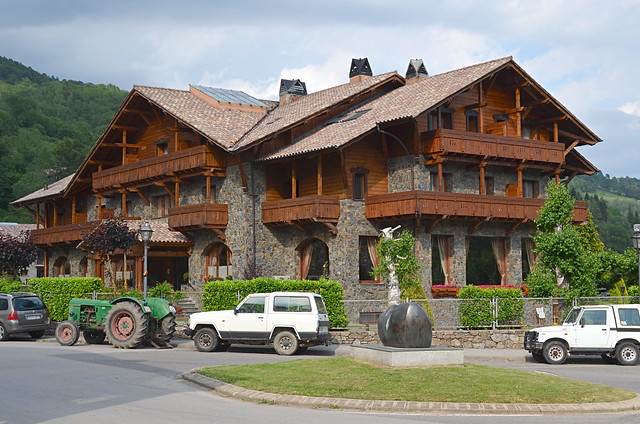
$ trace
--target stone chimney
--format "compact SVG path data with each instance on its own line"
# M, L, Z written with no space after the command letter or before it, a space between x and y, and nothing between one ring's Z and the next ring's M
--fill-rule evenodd
M424 65L422 59L411 59L409 65L407 69L405 78L407 85L415 83L420 81L429 76L425 66Z
M294 80L289 80L281 79L279 98L280 105L283 105L289 103L298 99L299 97L307 95L306 84L298 79Z
M372 76L372 71L367 58L361 59L352 59L349 76L350 78L350 83L359 82L363 80Z

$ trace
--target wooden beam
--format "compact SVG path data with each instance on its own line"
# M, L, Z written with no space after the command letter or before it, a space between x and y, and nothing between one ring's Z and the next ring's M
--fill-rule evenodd
M167 185L165 182L156 182L155 185L163 188L171 197L175 199L175 195Z
M297 188L297 181L296 164L292 160L291 165L291 188L292 198L296 198L298 197Z
M484 133L484 107L488 105L488 102L484 101L483 87L483 83L481 80L478 84L478 129L480 133Z
M517 172L517 185L518 183L517 190L517 197L523 197L523 181L522 172L524 169L523 165L516 168Z
M559 123L555 122L553 124L553 141L555 142L559 142L559 135L558 124Z
M559 134L572 139L576 140L580 140L580 141L585 143L591 145L595 144L595 142L581 136L563 130L559 130L558 132Z
M563 182L565 185L565 186L569 184L579 173L576 171L575 171Z
M317 194L322 196L323 192L323 180L322 176L323 172L322 165L322 156L321 154L317 156L316 163L316 174L317 190Z
M482 220L474 222L470 225L468 230L467 233L468 235L472 235L483 222L486 222Z
M486 162L482 162L479 166L479 194L482 195L486 195L485 178L485 168L487 164Z
M148 205L152 204L151 203L149 199L137 188L131 188L128 190L139 195L139 197Z
M124 148L122 150L122 165L125 165L127 162L127 150L128 149ZM125 129L122 133L122 143L126 148L127 142L127 132Z
M175 182L174 189L174 207L179 207L180 205L180 184L179 182Z
M114 143L114 146L122 148L133 149L140 149L142 146L136 144L122 143Z
M564 156L566 157L570 151L574 149L580 142L580 140L574 140L574 141L569 147L564 150Z
M110 161L99 160L91 159L93 160L88 160L87 163L93 165L104 165L117 166L120 164Z
M237 154L237 165L238 165L242 183L242 186L245 191L248 189L248 185L246 175L242 161L241 154Z
M466 112L466 110L477 109L481 109L487 107L489 103L486 101L479 100L477 101L479 102L467 105L463 107ZM479 97L483 96L482 95L481 92L482 92L480 89L479 93Z
M151 125L151 121L146 115L146 113L141 110L130 108L125 108L123 113L128 113L137 115L141 117L144 120L147 125Z
M222 240L226 240L226 235L224 231L220 229L214 228L210 228L210 229L216 236Z
M546 98L533 102L525 104L523 104L524 107L531 108L538 105L546 104L550 101L549 100L548 98Z
M517 116L516 117L516 137L521 139L522 135L522 128L521 107L520 101L521 101L520 89L516 87L515 94L515 107Z
M565 114L566 115L556 116L558 117L547 118L541 119L540 122L545 123L560 121L565 120L569 117Z
M510 235L521 225L529 221L526 219L523 220L518 222L512 225L505 231L505 235Z
M205 201L207 204L211 203L211 177L210 175L206 175L205 180L206 187L205 188Z
M116 130L120 130L136 132L144 129L139 127L127 125L119 125L117 124L112 126L112 129Z
M128 216L127 203L127 193L125 192L121 194L121 206L122 214L125 218L126 217Z
M343 187L343 193L348 196L349 192L348 177L346 166L346 162L344 152L344 150L340 150L340 159L342 175Z

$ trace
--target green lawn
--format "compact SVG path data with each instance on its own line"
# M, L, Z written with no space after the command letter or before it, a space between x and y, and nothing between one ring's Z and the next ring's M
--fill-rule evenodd
M360 399L489 403L584 403L618 401L634 398L635 394L625 390L558 377L548 374L472 364L461 366L433 367L402 369L386 369L360 363L347 358L330 358L326 359L304 359L273 364L241 365L203 368L197 371L203 375L249 389L281 394Z

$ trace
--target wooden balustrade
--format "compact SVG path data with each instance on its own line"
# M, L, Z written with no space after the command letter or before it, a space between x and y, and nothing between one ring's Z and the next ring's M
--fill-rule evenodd
M228 219L228 204L223 204L204 203L198 204L182 206L169 209L168 224L170 228L178 230L184 230L200 228L213 228L222 229L226 228Z
M533 162L559 165L564 162L564 144L547 141L531 140L505 136L443 129L422 133L422 152L428 154L440 152L481 157Z
M267 201L262 204L263 223L268 224L273 224L304 221L318 221L337 222L340 214L340 207L339 198L335 196L314 195L297 198L274 201Z
M507 221L532 220L538 217L537 212L544 203L545 199L514 197L488 196L472 194L424 191L410 191L371 196L366 199L365 214L368 219L394 219L419 215L425 217L438 217L447 216L460 219L493 219ZM574 219L578 222L583 222L587 220L587 207L586 202L576 202L574 213Z
M50 245L62 243L79 242L93 230L98 223L97 221L89 221L91 222L86 222L56 226L31 230L31 233L34 238L35 243L39 245Z
M107 189L121 185L145 181L151 181L164 178L168 175L201 171L210 168L223 168L223 164L208 146L202 145L161 156L145 159L133 163L115 167L93 173L92 180L92 186L94 190Z

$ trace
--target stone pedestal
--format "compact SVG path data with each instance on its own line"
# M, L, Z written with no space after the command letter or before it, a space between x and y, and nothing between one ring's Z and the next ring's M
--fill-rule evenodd
M350 348L350 357L356 360L368 363L396 368L431 366L456 365L464 365L464 349L459 349L446 347L414 348L398 348L380 345L352 345Z

